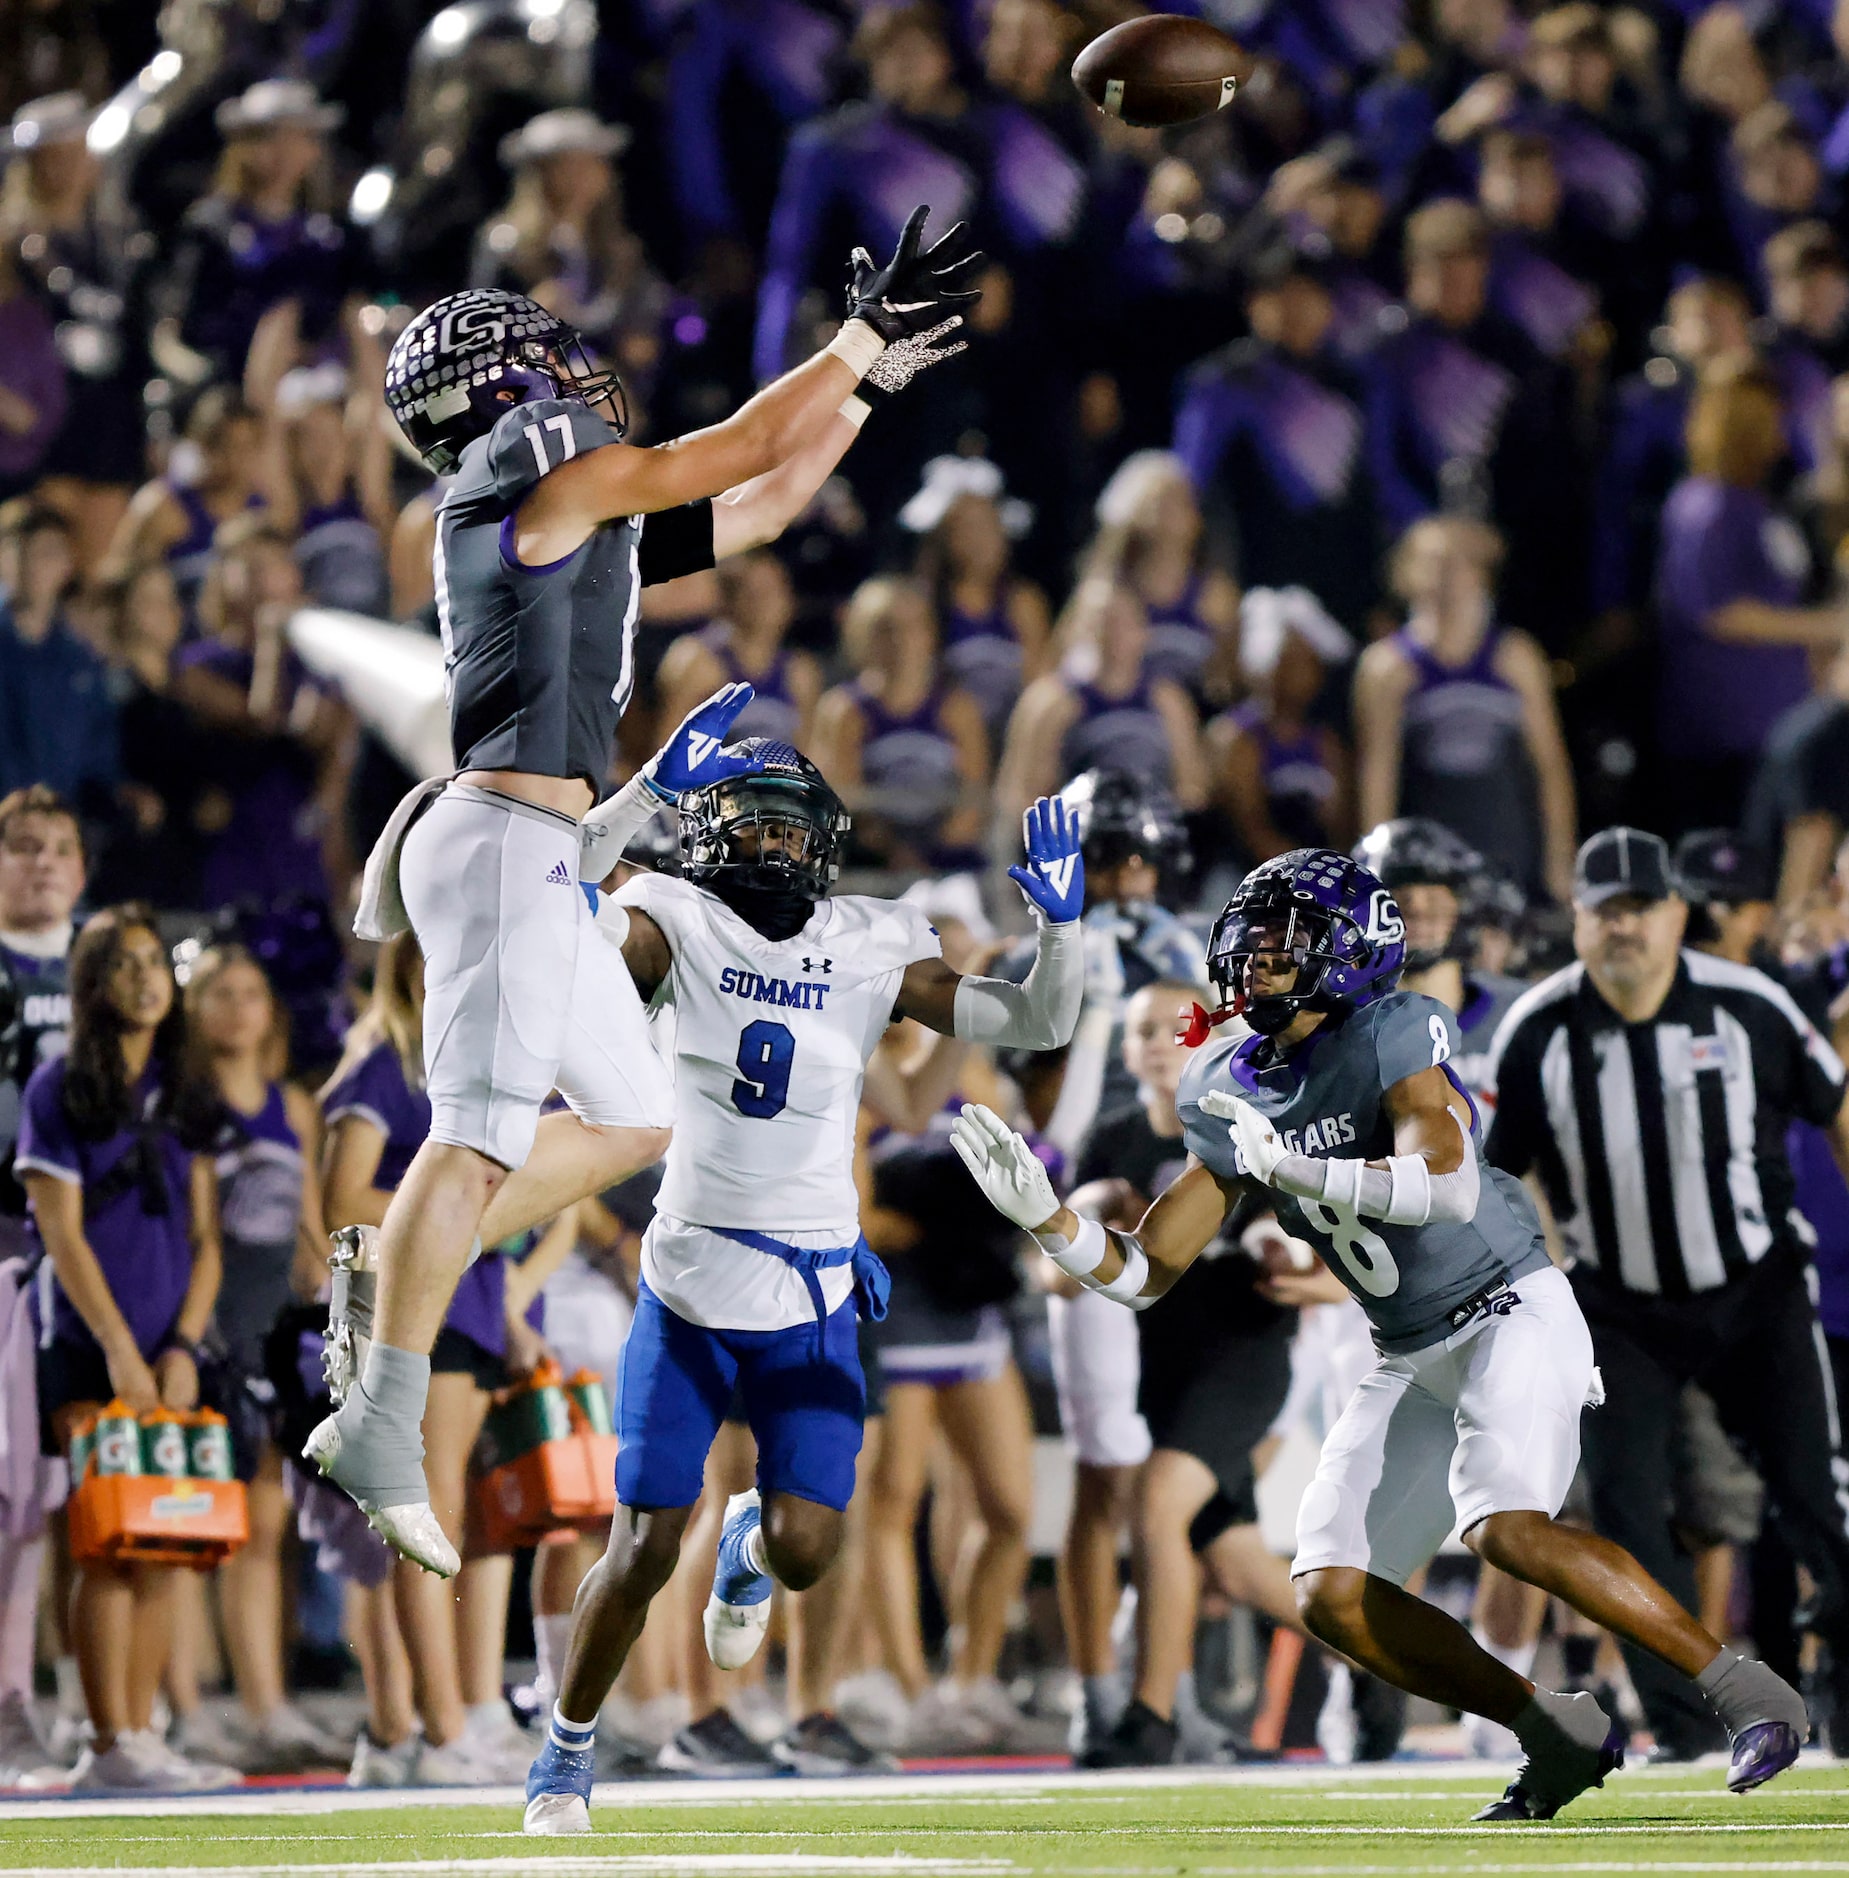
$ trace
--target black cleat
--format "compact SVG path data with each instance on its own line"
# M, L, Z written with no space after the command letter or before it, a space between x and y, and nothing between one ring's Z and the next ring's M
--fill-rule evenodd
M1586 1755L1582 1749L1574 1753L1581 1766L1570 1769L1542 1765L1534 1755L1525 1760L1515 1779L1500 1798L1473 1815L1475 1821L1545 1821L1553 1818L1561 1809L1589 1789L1602 1787L1605 1776L1624 1765L1627 1735L1621 1724L1614 1723L1596 1755Z
M1168 1766L1174 1762L1178 1743L1178 1731L1174 1722L1159 1716L1139 1700L1132 1700L1108 1736L1085 1750L1079 1764L1086 1769Z
M790 1771L765 1748L748 1737L723 1707L682 1729L663 1746L656 1759L661 1771L708 1778L741 1778L783 1774Z
M770 1754L782 1765L800 1776L851 1776L897 1772L900 1764L893 1756L876 1751L861 1741L833 1712L821 1711L810 1715L768 1745Z

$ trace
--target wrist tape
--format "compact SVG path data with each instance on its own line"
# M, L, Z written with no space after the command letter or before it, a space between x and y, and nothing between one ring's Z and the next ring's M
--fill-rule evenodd
M1156 1300L1141 1295L1149 1270L1147 1255L1134 1234L1107 1229L1095 1219L1081 1218L1078 1235L1070 1241L1060 1234L1040 1232L1033 1235L1043 1251L1062 1270L1087 1288L1134 1310L1142 1310ZM1111 1240L1116 1241L1124 1266L1117 1277L1106 1283L1094 1278Z
M869 322L858 319L847 320L824 350L850 367L854 372L857 380L864 377L873 364L886 349L886 342Z

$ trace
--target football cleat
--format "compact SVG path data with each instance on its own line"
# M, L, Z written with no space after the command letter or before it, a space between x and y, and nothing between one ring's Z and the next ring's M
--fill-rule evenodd
M528 1834L554 1836L590 1832L589 1803L593 1781L596 1750L594 1744L577 1749L566 1748L549 1735L528 1772L523 1830Z
M1790 1767L1798 1758L1804 1741L1795 1727L1785 1722L1767 1721L1753 1724L1743 1729L1733 1738L1731 1761L1727 1784L1731 1792L1744 1793L1762 1785Z
M1613 1723L1600 1748L1592 1752L1563 1737L1559 1746L1544 1754L1530 1753L1502 1797L1472 1816L1477 1821L1542 1821L1551 1819L1563 1808L1586 1791L1602 1786L1605 1776L1624 1765L1627 1734L1622 1724Z
M331 1285L328 1322L324 1334L323 1371L335 1409L342 1406L363 1370L371 1338L376 1297L378 1228L357 1224L331 1232L332 1249L329 1255Z
M314 1428L303 1448L303 1455L355 1501L371 1525L396 1552L440 1578L453 1578L460 1569L460 1560L428 1500L379 1507L339 1478L342 1435L336 1416L329 1416Z
M710 1659L721 1669L734 1670L748 1662L759 1648L770 1625L772 1578L749 1563L746 1549L750 1536L761 1528L761 1506L756 1488L729 1497L719 1542L713 1587L703 1618L704 1638Z

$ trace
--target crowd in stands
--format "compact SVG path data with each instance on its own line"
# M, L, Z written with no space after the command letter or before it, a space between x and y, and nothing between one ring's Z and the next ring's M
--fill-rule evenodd
M65 1368L40 1390L48 1453L64 1446L58 1400L190 1407L202 1385L189 1346L273 1387L324 1283L324 1231L376 1220L424 1129L415 948L374 955L345 936L358 866L409 777L404 756L290 637L303 608L336 609L435 635L434 484L392 432L381 398L384 350L418 307L470 282L532 293L623 372L636 442L656 442L724 414L828 333L850 248L888 251L914 202L971 225L988 258L968 345L875 415L834 481L781 542L646 594L615 779L720 683L756 687L739 732L788 738L817 762L854 813L854 881L925 894L947 936L993 957L1017 916L1000 878L1032 798L1107 769L1173 801L1183 842L1118 947L1169 999L1131 1018L1075 1129L1033 1065L958 1060L943 1087L1029 1112L1089 1182L1091 1124L1165 1085L1160 1029L1201 973L1201 923L1254 863L1413 815L1444 823L1483 857L1477 944L1491 969L1550 962L1581 833L1623 820L1675 836L1724 826L1760 861L1758 958L1817 959L1848 937L1837 861L1849 798L1849 6L1274 0L1204 11L1242 47L1236 107L1165 134L1103 118L1065 76L1081 43L1136 8L1110 0L564 0L530 9L535 76L463 60L464 8L196 0L160 12L105 0L0 4L0 965L0 1095L25 1085L32 962L71 937L68 1078L5 1113L65 1313L44 1335ZM71 1756L23 1720L41 1576L66 1718L171 1786L347 1758L363 1784L520 1778L531 1752L501 1694L513 1560L471 1556L458 1593L401 1565L283 1459L304 1409L282 1394L239 1438L254 1534L208 1601L198 1575L79 1568L0 1532L0 1772L55 1783ZM884 1442L870 1438L843 1579L866 1604L837 1663L806 1662L792 1612L790 1723L719 1686L697 1640L717 1523L696 1530L622 1691L624 1733L692 1772L762 1764L857 1681L856 1728L876 1748L1015 1748L1046 1736L997 1679L1020 1656L1036 1429L1055 1425L1043 1297L1021 1289L1010 1244L914 1312L957 1367L888 1365ZM476 1268L445 1329L427 1434L438 1511L461 1534L470 1454L493 1392L553 1351L614 1374L648 1193L626 1189ZM1062 1655L1084 1678L1091 1740L1109 1734L1118 1535L1191 1614L1145 1619L1189 1751L1228 1751L1184 1686L1196 1586L1188 1533L1213 1491L1159 1448L1079 1468L1080 1537L1061 1560ZM65 1296L113 1277L107 1234L72 1195L131 1152L147 1164L111 1205L159 1228L169 1297L119 1311L113 1346ZM292 1706L284 1633L363 1667L366 1728L355 1751ZM519 1581L544 1689L594 1548L554 1546ZM1276 1566L1211 1535L1206 1596L1295 1624ZM876 1212L901 1287L906 1245L962 1234L895 1174ZM125 139L112 94L171 59L187 74L163 129ZM403 155L449 51L454 136ZM708 1471L716 1507L751 1471L728 1431ZM588 48L574 82L545 62L544 20ZM231 1723L200 1705L220 1656L241 1704ZM867 1132L927 1137L921 1117L874 1108ZM1280 1288L1280 1340L1319 1294ZM198 1203L187 1159L217 1168L217 1209Z

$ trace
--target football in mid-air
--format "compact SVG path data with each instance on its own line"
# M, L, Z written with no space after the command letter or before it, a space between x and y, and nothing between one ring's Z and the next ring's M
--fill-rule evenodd
M1182 15L1156 14L1120 23L1085 45L1072 66L1072 79L1081 93L1106 114L1138 127L1172 126L1204 117L1231 104L1245 59L1237 45L1207 21Z

